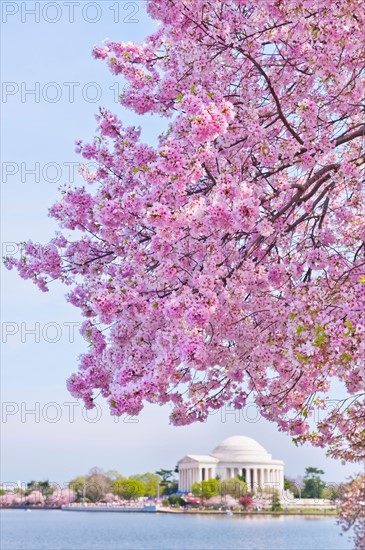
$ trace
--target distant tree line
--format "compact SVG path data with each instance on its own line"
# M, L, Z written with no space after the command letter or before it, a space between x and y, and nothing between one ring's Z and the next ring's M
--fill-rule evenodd
M96 502L103 500L110 495L123 500L132 500L144 496L153 498L159 496L168 498L170 504L179 503L180 496L176 494L178 490L178 483L175 475L179 470L161 469L153 473L149 472L128 476L124 476L115 470L104 471L100 468L94 467L86 475L74 477L69 483L69 488L75 492L77 501ZM339 498L342 484L326 484L321 477L325 471L311 466L305 469L305 475L296 479L284 477L284 489L289 491L297 498L324 498L335 500ZM236 499L241 499L244 506L250 504L253 495L241 475L228 480L221 480L218 475L216 478L194 483L191 488L191 493L197 498L207 500L215 496L224 495L229 495ZM27 483L25 488L17 488L13 491L28 497L32 492L38 491L46 498L50 497L55 491L55 487L47 480L38 481L32 480ZM2 489L0 495L6 492Z
M305 468L305 475L295 480L287 477L284 478L284 489L291 491L295 498L324 498L332 500L338 499L340 495L341 484L328 484L320 477L326 473L322 470L312 466Z
M112 495L123 500L132 500L143 496L150 497L155 497L175 493L178 489L178 483L174 476L173 470L162 469L154 473L148 472L141 474L137 474L126 477L114 470L105 472L99 468L94 467L86 476L78 476L71 480L69 485L76 493L77 501L85 500L91 502L97 502L102 500L108 495Z

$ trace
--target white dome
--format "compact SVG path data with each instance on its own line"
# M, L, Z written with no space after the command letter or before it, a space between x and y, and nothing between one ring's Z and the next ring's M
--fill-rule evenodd
M242 436L233 436L223 440L221 444L212 451L211 455L217 458L221 461L230 462L249 462L253 461L258 462L263 462L271 460L271 455L256 441L250 437Z

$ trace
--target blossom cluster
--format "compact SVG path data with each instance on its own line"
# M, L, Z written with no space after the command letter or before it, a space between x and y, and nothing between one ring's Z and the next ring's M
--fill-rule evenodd
M210 411L229 403L240 409L253 397L264 415L298 440L327 448L332 456L358 461L365 457L360 435L362 428L365 286L363 205L364 127L361 102L365 83L362 69L365 59L362 34L365 22L361 1L321 2L314 0L291 0L255 2L244 0L186 0L183 4L166 0L148 1L149 14L160 21L160 29L142 45L108 41L93 50L95 58L105 60L113 73L126 79L128 84L120 105L141 114L148 113L169 119L169 127L154 147L142 142L140 129L125 127L115 114L100 108L96 138L90 143L76 142L78 153L99 166L94 172L82 170L87 186L66 189L50 212L63 229L52 244L52 253L44 254L29 242L21 259L8 258L6 264L47 291L50 279L59 279L71 286L67 299L86 317L82 332L90 348L81 358L79 370L68 379L68 389L92 408L97 393L107 399L112 415L138 414L146 402L171 405L171 421L178 425L205 420ZM327 412L323 421L313 427L313 413L326 405L333 380L343 387L344 397L336 409Z

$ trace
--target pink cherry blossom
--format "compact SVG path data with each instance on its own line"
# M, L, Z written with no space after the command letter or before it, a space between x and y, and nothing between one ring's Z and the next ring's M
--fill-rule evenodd
M338 523L346 533L351 529L353 530L353 534L352 538L355 544L355 547L360 549L365 547L365 474L361 474L353 478L341 489L340 499L339 518Z
M66 382L71 393L93 408L97 394L108 401L112 415L138 414L146 402L171 405L171 421L178 426L206 419L210 411L228 404L241 409L248 399L254 400L262 415L292 435L298 444L307 442L326 449L331 457L357 462L365 458L363 443L365 266L364 261L364 183L363 120L364 61L363 32L365 17L362 1L322 2L315 0L249 1L187 0L183 3L166 0L148 1L148 13L160 22L159 30L140 44L109 41L94 48L94 57L106 61L111 71L127 81L121 108L168 119L168 127L154 147L142 141L140 128L125 127L118 116L102 108L97 116L97 135L91 143L75 142L78 154L97 165L96 171L80 167L87 186L63 188L59 201L49 211L62 230L48 246L25 243L19 258L9 257L5 263L46 291L54 278L68 285L67 298L86 319L81 331L89 347L80 360L79 370ZM336 407L329 406L332 381L344 389Z

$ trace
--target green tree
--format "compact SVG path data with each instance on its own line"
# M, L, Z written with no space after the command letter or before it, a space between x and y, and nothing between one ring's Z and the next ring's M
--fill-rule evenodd
M271 499L271 511L275 512L282 511L281 503L278 491L274 491L274 492Z
M307 467L305 470L305 475L303 479L304 487L301 496L304 498L321 498L326 485L320 476L324 474L324 471L315 467Z
M163 486L162 494L165 495L170 495L176 493L178 490L178 485L177 481L173 480L174 481L170 481L167 485Z
M86 486L87 480L86 476L77 476L69 482L69 488L73 490L76 494L76 500L79 501L83 499L85 497L86 499Z
M202 497L208 499L219 494L221 485L220 481L212 478L205 481L202 481Z
M162 486L162 491L161 491L163 495L169 495L175 493L178 489L178 485L177 481L173 478L173 474L174 474L173 470L161 469L155 472L161 479L160 484L161 488Z
M247 484L243 481L237 477L225 480L220 483L220 490L222 495L231 495L233 498L238 499L247 494Z
M211 479L200 482L196 482L192 484L191 491L195 497L204 498L208 499L219 494L220 490L220 485L221 485L219 481L215 479Z
M173 506L178 507L185 505L186 503L184 499L178 495L170 495L168 498L168 500L169 504Z
M140 480L133 478L120 478L113 482L112 489L113 494L118 495L121 499L130 500L134 500L144 495L146 491L145 485Z
M195 496L201 498L203 493L202 487L202 483L200 482L194 482L191 487L191 493Z
M207 498L208 499L219 494L221 486L221 482L218 480L212 478L202 482L202 487L203 497Z
M162 479L161 484L166 484L170 482L172 477L173 477L173 470L160 469L159 471L156 471L156 475L160 476Z
M160 482L160 477L157 475L149 472L142 474L138 474L131 476L132 478L140 481L144 484L145 488L145 496L155 497L158 493L158 485Z

